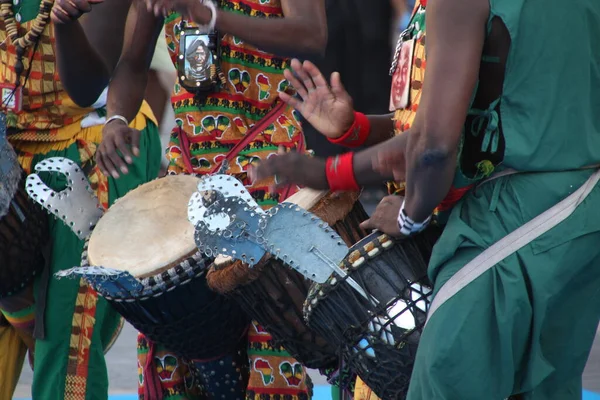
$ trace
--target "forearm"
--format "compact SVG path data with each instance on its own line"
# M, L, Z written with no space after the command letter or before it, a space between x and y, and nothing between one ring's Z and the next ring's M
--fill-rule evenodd
M78 21L67 24L54 24L54 30L56 38L56 54L59 77L64 88L75 103L82 107L88 107L94 103L107 85L110 78L110 72L100 56L91 45L81 25Z
M364 145L370 147L386 141L394 136L394 129L393 112L392 114L380 115L369 115L368 118L370 123L371 129L368 137Z
M376 184L380 184L387 181L395 180L391 171L387 174L383 174L375 170L373 166L373 161L382 149L386 149L393 145L398 158L404 158L409 134L408 132L404 134L385 141L367 149L356 153L353 160L354 173L357 183L361 186L367 186Z
M316 21L312 21L307 18L294 17L272 18L256 18L237 14L219 9L215 28L221 32L233 35L263 50L271 52L281 56L305 58L324 53L327 42L327 29Z
M417 137L409 139L407 146L406 196L405 210L411 219L418 222L424 221L444 199L451 187L455 173L457 158L457 151L447 151L434 146L428 147Z
M134 70L128 62L120 62L117 67L113 78L109 86L107 106L107 113L108 117L119 115L124 117L131 122L139 110L143 100L148 79L148 70Z

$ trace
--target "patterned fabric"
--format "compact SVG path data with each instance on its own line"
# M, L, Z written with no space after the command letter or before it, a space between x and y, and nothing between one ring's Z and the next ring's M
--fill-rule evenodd
M220 52L221 67L227 79L226 87L202 100L196 98L177 83L174 87L172 98L177 124L166 152L170 174L187 173L206 174L216 165L220 164L229 151L273 106L278 97L278 92L285 90L289 85L283 76L283 70L288 67L289 60L266 53L232 35L223 35ZM301 365L282 349L273 346L271 336L254 323L249 336L248 355L252 364L247 394L247 399L265 400L285 397L291 399L306 399L310 397L309 379ZM247 178L248 166L276 154L279 146L302 151L303 136L297 114L294 110L287 108L285 112L253 141L241 151L227 172L242 181L259 204L266 209L275 205L280 201L279 194L270 195L268 191L273 181L256 182L253 187ZM278 18L283 16L280 0L221 0L217 2L221 9L260 18ZM165 30L167 43L173 62L177 65L181 16L172 13L166 20ZM189 154L194 171L187 171L181 153ZM183 149L179 138L179 134L185 134L190 142L190 149Z
M2 313L8 322L17 329L33 333L33 328L35 324L35 304L32 304L18 311L10 312L4 309L0 310L0 313Z
M193 367L186 361L179 358L159 344L155 344L153 350L152 356L162 391L163 400L177 400L181 399L194 400L207 400L208 398L202 391L201 385L197 380L193 371ZM147 339L142 334L138 334L138 361L138 394L140 400L145 400L144 392L146 384L144 370L148 362L148 357L151 347Z
M300 400L309 399L312 395L312 385L304 367L296 361L281 347L274 344L271 336L257 322L253 321L249 333L249 345L248 354L250 361L250 379L247 391L246 400L276 399L282 396L290 400Z
M199 100L177 83L172 94L172 101L178 126L173 131L167 154L170 173L192 172L202 174L209 172L214 165L220 164L227 153L273 106L278 97L278 92L285 90L289 85L283 76L283 71L288 65L289 60L266 53L230 35L224 35L221 41L220 56L222 69L227 78L227 86L203 100ZM287 107L285 112L240 153L227 171L247 184L246 173L249 166L276 153L279 145L292 149L297 148L303 139L297 112ZM274 18L283 16L280 0L256 0L228 1L220 0L219 5L222 9L257 17ZM174 63L179 52L180 16L172 13L166 20L166 35L167 45ZM261 182L249 189L260 205L269 207L278 203L278 195L270 196L267 190L271 182ZM181 132L189 137L190 149L182 149L178 136ZM182 152L189 153L194 171L187 171L182 156Z
M23 112L17 115L11 111L7 112L7 123L9 127L16 128L23 131L11 136L11 141L22 140L33 141L62 141L75 137L80 129L80 121L93 109L84 109L76 105L64 91L58 75L54 51L55 40L53 27L49 23L41 36L37 49L33 55L33 48L27 50L23 59L25 69L22 80L24 83L22 101ZM7 37L3 24L0 21L0 81L5 84L13 85L16 79L14 68L17 59L15 47ZM23 29L29 29L32 22L22 23ZM25 82L24 77L30 68L31 72ZM39 5L39 1L33 0L33 2Z

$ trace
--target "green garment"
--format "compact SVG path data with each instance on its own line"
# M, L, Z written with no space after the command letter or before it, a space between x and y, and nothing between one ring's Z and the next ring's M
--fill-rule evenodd
M471 110L471 114L487 118L486 124L476 121L482 129L478 131L467 125L462 142L478 134L482 139L481 154L498 155L500 127L505 141L501 168L509 167L525 173L497 179L469 192L451 211L444 232L435 247L428 270L437 292L455 273L490 246L565 198L583 184L593 171L576 169L600 163L600 52L596 51L600 28L600 2L593 0L570 2L539 0L490 0L491 18L500 17L509 31L511 40L502 95L485 111ZM600 318L600 191L597 186L585 201L563 222L490 269L440 307L430 320L422 335L407 400L502 400L513 394L523 394L526 400L569 400L582 398L581 378ZM453 186L462 187L485 176L471 176L468 183L459 169ZM563 21L571 21L568 36L560 30Z
M408 396L408 400L503 400L512 394L526 393L525 400L568 400L581 398L581 378L600 318L600 246L600 188L596 188L568 219L489 270L439 308L432 317L422 335ZM591 171L528 174L499 178L466 195L453 209L445 229L434 250L430 265L430 274L437 290L461 268L495 242L566 197L584 183Z
M57 279L51 275L47 293L45 317L45 339L36 341L33 387L33 399L48 400L69 400L65 395L65 385L72 327L74 305L79 288L79 279ZM104 353L117 332L121 319L104 298L98 298L89 357L89 367L87 373L87 383L86 400L105 400L108 396L108 378L104 357ZM140 143L140 155L129 168L129 173L116 180L112 178L108 179L110 204L136 187L157 177L160 169L161 145L157 127L148 119L146 128L142 131ZM53 250L51 264L51 274L79 265L84 242L78 239L74 233L63 223L51 217L51 226L50 233L53 240ZM64 157L79 162L80 158L76 143L61 151L54 151L35 157L33 164L50 157ZM40 174L45 183L55 190L64 189L65 177L60 174Z

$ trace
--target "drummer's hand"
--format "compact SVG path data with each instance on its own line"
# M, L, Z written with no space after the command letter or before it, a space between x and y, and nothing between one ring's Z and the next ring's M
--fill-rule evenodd
M281 91L279 95L282 100L299 111L306 120L316 129L328 138L337 138L343 135L352 125L354 121L354 113L352 97L347 93L342 84L340 74L336 72L331 75L331 88L316 66L308 60L302 63L295 58L290 64L293 71L285 70L284 75L298 94L302 100Z
M256 167L252 167L249 171L249 176L253 182L273 177L276 181L275 190L290 184L294 184L314 189L325 190L329 188L329 186L326 175L326 160L294 152L290 152L283 154L273 156L263 161Z
M406 167L405 148L405 144L400 136L396 136L386 142L387 146L380 147L379 151L372 156L372 166L374 171L376 171L383 176L393 176L395 181L405 181L406 177Z
M403 237L400 231L397 221L404 197L392 195L383 198L369 219L361 223L360 227L366 230L377 230L394 237Z
M119 179L120 173L125 174L129 172L126 164L132 164L134 156L139 156L139 152L140 133L138 130L128 127L125 123L119 120L114 120L103 127L103 139L96 152L96 159L98 166L104 175Z
M51 13L51 19L56 24L67 24L76 20L84 14L90 12L92 9L92 5L102 3L104 0L55 0Z

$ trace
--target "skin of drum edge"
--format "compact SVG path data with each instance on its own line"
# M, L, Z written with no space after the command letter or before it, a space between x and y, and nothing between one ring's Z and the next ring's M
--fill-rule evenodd
M366 327L372 318L375 308L364 308L365 301L357 295L343 299L345 290L355 293L345 281L332 277L324 284L313 284L304 305L305 320L312 329L330 342L334 347L338 349L350 366L380 398L404 398L407 391L421 329L424 324L425 313L422 322L418 322L415 328L407 331L399 348L380 342L374 341L371 347L380 358L376 359L366 356L364 350L355 351L367 331ZM341 265L352 276L371 261L393 256L390 250L397 249L393 240L385 234L373 233L355 246ZM434 242L442 231L433 226L425 235L417 238L420 243L416 246L423 255L424 270L414 276L414 282L430 285L426 275L426 267ZM379 334L370 334L371 339ZM363 312L359 310L363 305Z

